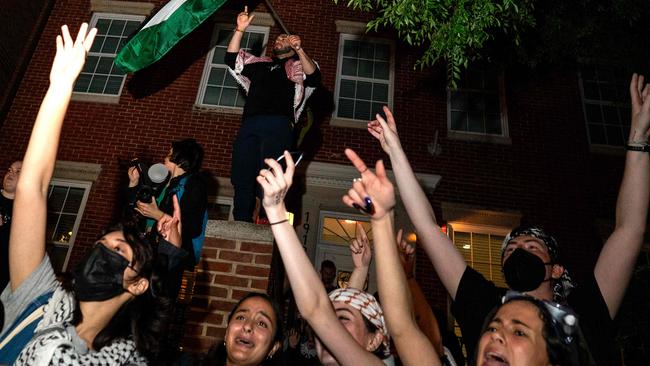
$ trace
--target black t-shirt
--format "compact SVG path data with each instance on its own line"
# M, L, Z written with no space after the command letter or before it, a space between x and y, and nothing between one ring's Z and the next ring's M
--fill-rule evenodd
M242 75L248 78L251 82L243 112L243 118L258 115L284 115L294 122L294 101L295 83L288 79L285 69L285 63L291 59L297 59L297 55L292 58L287 58L283 59L273 58L271 62L258 62L245 65L242 71ZM320 73L317 67L315 72L306 76L302 84L306 87L316 87L320 82ZM234 70L237 53L227 52L224 61L227 66Z
M587 281L574 289L568 297L567 303L578 315L581 329L594 359L599 366L608 366L621 365L618 348L613 337L615 333L614 325L603 297L592 273ZM452 304L452 313L460 325L469 360L475 360L475 354L483 325L488 314L501 303L501 299L506 290L498 288L479 273L468 266L463 275L459 284L456 297Z
M10 230L13 205L13 200L7 198L0 194L0 289L3 289L9 281L9 275L8 254Z

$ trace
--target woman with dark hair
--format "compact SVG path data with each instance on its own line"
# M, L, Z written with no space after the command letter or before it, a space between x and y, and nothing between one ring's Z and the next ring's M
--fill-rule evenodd
M172 197L176 196L180 202L182 234L182 248L191 254L187 259L185 268L191 270L199 262L207 221L207 194L206 185L199 173L204 156L203 147L195 140L189 138L172 142L169 152L164 159L164 164L171 176L167 186L159 197L148 202L137 201L136 210L144 216L150 219L149 224L155 233L153 222L166 214L171 215L173 211ZM135 195L139 181L139 172L134 166L128 171L131 201L135 200Z
M111 229L101 236L83 260L72 272L73 281L68 291L57 281L45 250L48 188L53 172L63 122L75 80L81 71L97 30L88 30L88 25L83 23L74 42L66 26L62 26L62 35L56 38L56 53L50 74L50 85L38 113L23 162L21 177L17 185L9 249L10 282L1 295L6 317L0 337L0 364L29 365L127 365L144 364L157 353L157 339L165 321L158 311L159 307L152 303L151 278L155 261L152 248L140 238L135 230L118 226ZM178 217L165 216L159 221L161 234L169 241L179 243Z
M390 362L383 351L390 344L381 308L373 296L357 289L336 290L328 295L323 284L303 248L294 229L288 221L284 198L292 183L295 166L290 154L285 150L284 155L287 165L286 173L275 159L265 159L270 169L261 169L257 180L264 190L263 204L267 213L274 236L284 263L287 275L299 310L302 316L311 326L317 337L317 352L322 365L372 365L385 366L384 359ZM369 320L372 326L366 326Z
M280 348L283 338L282 321L278 305L267 294L251 292L242 298L234 307L228 316L224 342L214 345L202 359L191 361L186 357L180 361L180 365L212 366L235 366L244 365L255 366L275 364L274 357Z
M479 340L475 363L476 366L507 365L546 366L550 365L571 366L588 366L595 365L578 325L578 318L569 308L549 301L539 300L529 296L513 292L509 292L504 298L503 304L496 308L488 317Z

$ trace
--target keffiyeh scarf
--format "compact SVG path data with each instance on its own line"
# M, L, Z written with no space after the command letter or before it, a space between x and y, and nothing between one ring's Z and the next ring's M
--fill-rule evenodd
M146 365L148 361L137 352L135 342L131 339L118 339L97 351L90 351L85 354L78 354L72 342L72 337L66 330L66 326L70 326L74 314L75 302L73 295L59 286L46 306L43 318L35 330L35 335L20 353L14 364L19 366L26 365L36 365L40 366L51 365L71 365L75 366L88 365L97 366L120 365Z
M329 293L330 302L343 302L348 304L361 312L361 314L380 330L383 335L383 343L385 346L384 350L387 357L390 353L390 337L385 322L382 309L381 308L375 297L368 293L357 289L348 287L344 289L340 288Z
M304 87L303 82L306 76L303 71L302 65L299 60L289 59L285 64L285 70L288 79L295 83L293 108L294 106L294 124L297 122L306 104L307 99L311 96L315 89L312 87ZM244 51L240 50L235 62L235 70L228 68L228 70L235 80L242 86L247 94L252 83L248 78L241 74L245 65L261 62L272 62L272 59L268 57L258 57Z

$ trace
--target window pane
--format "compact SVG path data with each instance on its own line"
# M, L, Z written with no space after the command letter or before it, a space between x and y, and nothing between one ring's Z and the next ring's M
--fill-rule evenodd
M48 212L47 215L47 219L46 240L48 241L52 241L55 230L58 223L58 219L59 215L57 213L53 212ZM49 205L49 200L48 203Z
M76 218L76 215L61 214L58 225L54 234L53 240L57 242L65 243L69 242L73 233L73 229Z
M353 118L354 116L354 101L350 99L339 98L338 112L338 116L344 118Z
M123 35L127 37L131 36L134 33L140 28L140 22L134 21L127 21L127 23L125 27Z
M259 33L251 33L250 35L248 47L249 48L249 52L257 56L261 55L263 49L264 35L265 34Z
M485 109L485 105L484 98L482 94L474 93L468 93L468 108L466 108L470 111L484 111Z
M374 78L379 79L387 80L390 78L389 71L389 63L387 62L375 62Z
M54 211L59 212L62 210L66 197L68 189L64 187L55 186L51 191L48 200L48 211Z
M126 21L122 20L113 20L108 30L107 34L110 35L117 36L121 36L125 26L126 25Z
M357 59L343 58L342 67L342 75L357 76Z
M218 105L218 101L221 89L221 88L214 87L208 86L206 89L203 100L203 104L205 104Z
M459 91L452 91L451 94L451 104L452 110L462 110L464 111L468 110L468 104L467 95Z
M372 78L373 76L373 63L372 61L364 60L359 60L358 76L361 77L368 78Z
M585 108L588 122L602 122L603 120L601 112L600 106L592 104L585 104Z
M600 87L601 95L601 99L604 100L613 101L617 100L616 88L612 85L605 84L601 84Z
M622 129L618 126L607 126L606 128L607 138L607 142L609 145L618 146L623 146L624 142L622 134Z
M348 40L344 41L344 48L343 55L347 57L354 57L354 58L358 57L358 52L359 42L357 41L351 40Z
M583 85L584 95L586 99L593 99L595 100L600 99L600 95L599 91L598 84L594 82L584 82Z
M221 68L211 68L210 73L209 79L208 80L208 84L213 85L220 85L223 83L226 70Z
M374 83L373 86L373 98L371 98L375 101L381 101L385 103L389 102L388 101L388 85L386 84Z
M354 117L355 119L366 120L370 120L370 113L371 103L363 101L357 101L355 104L355 110Z
M483 113L479 112L469 112L468 119L468 132L484 133L485 131L484 126Z
M460 131L467 131L467 113L465 112L452 111L451 116L451 130Z
M369 119L374 120L376 115L376 114L381 113L383 114L383 106L386 104L382 103L372 103L372 108L371 115Z
M356 83L354 81L342 79L341 81L339 95L341 97L355 98L355 85Z
M368 82L358 82L357 85L356 99L361 99L370 100L372 96L372 84Z
M234 106L237 92L237 89L228 88L224 88L222 92L220 103L220 105L230 106Z
M214 51L212 63L217 64L223 64L225 60L226 50L227 49L219 47L214 49Z
M386 44L377 43L379 44L375 44L375 60L379 60L388 61L390 60L390 46Z
M490 134L501 135L502 135L502 127L500 114L486 114L486 133Z
M93 73L98 63L100 57L96 56L89 55L87 58L86 62L82 71L88 73Z
M120 38L112 37L107 37L102 47L101 53L116 53Z
M98 62L95 72L101 74L109 74L113 64L113 58L101 57Z
M117 95L119 92L122 85L123 79L124 81L123 77L110 76L108 79L105 90L104 89L105 94L110 94Z
M95 75L92 80L89 88L89 92L92 93L103 93L105 84L107 80L107 76L99 75Z
M225 74L224 86L238 88L239 86L239 85L232 75L228 72Z
M500 104L498 96L493 94L489 94L491 95L485 95L484 97L485 107L485 111L489 113L500 113Z
M86 92L88 89L92 76L87 74L80 74L76 82L74 89L75 92Z
M359 58L372 60L373 58L374 60L374 44L366 42L361 42L359 46Z
M604 120L605 123L614 124L618 124L620 123L618 113L618 108L611 106L603 106L602 109Z

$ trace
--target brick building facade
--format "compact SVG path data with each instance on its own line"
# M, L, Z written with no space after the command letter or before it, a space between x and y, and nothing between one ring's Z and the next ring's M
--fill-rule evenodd
M289 29L303 38L303 48L319 63L325 89L311 104L317 124L307 135L304 148L311 162L305 166L302 206L297 212L298 232L314 262L334 254L326 248L326 221L330 219L356 219L355 213L340 204L340 196L353 174L342 151L351 147L369 162L386 156L365 129L366 113L385 101L393 108L403 146L431 198L438 217L447 222L460 247L489 244L485 251L470 256L489 256L506 230L519 223L538 223L549 229L561 241L564 259L578 281L592 270L604 237L613 225L615 202L623 167L623 151L615 134L625 135L627 75L608 78L602 68L578 65L531 74L528 70L471 67L458 92L447 91L445 69L414 70L414 64L421 51L398 41L390 31L359 38L360 31L371 16L328 1L275 0L274 8ZM69 225L71 233L51 234L58 246L62 263L74 264L119 210L118 193L126 182L126 169L120 162L138 156L155 161L165 156L173 139L195 137L206 149L204 168L216 178L215 204L228 205L233 190L229 185L231 147L241 119L240 99L226 79L214 81L222 72L218 60L211 62L213 45L224 46L222 36L233 29L235 17L243 2L233 0L156 65L136 75L127 75L122 88L119 71L105 71L104 90L93 89L99 69L87 70L85 85L79 85L67 114L55 177L65 189L80 188L80 219ZM47 88L49 68L54 52L54 38L60 25L94 21L125 21L137 24L161 6L164 1L57 0L0 132L1 167L22 156L41 100ZM447 296L424 253L419 254L416 275L432 306L447 310ZM273 40L281 31L263 2L246 3L257 15L253 31L265 40ZM605 87L615 89L613 103L597 104L606 98ZM623 124L607 120L612 104ZM93 54L99 66L106 55L103 49ZM369 47L375 50L371 58L362 55ZM477 260L488 272L497 268ZM368 96L362 95L368 84L373 89ZM208 244L205 256L215 251ZM127 37L124 30L115 37ZM58 220L66 215L62 208Z

